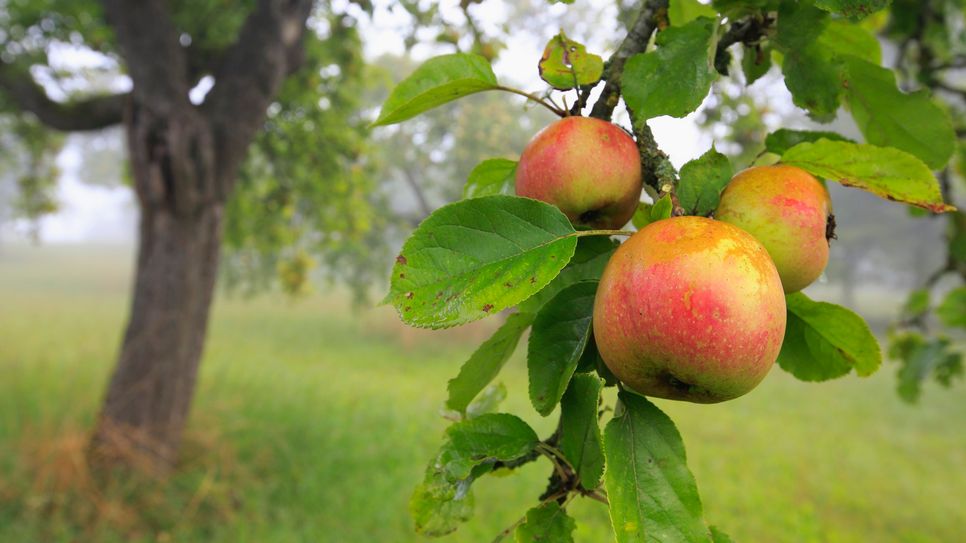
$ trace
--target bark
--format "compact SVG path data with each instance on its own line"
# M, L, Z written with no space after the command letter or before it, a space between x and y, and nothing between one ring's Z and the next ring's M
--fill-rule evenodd
M221 233L222 205L212 205L201 209L191 217L179 217L166 209L144 210L141 218L140 241L130 317L115 372L111 379L93 442L96 458L135 466L147 471L164 472L174 465L194 393L197 373L205 339L210 305L217 272Z

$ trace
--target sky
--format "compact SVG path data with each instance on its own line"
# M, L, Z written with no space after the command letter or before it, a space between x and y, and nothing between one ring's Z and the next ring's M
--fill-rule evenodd
M76 136L71 136L57 160L61 173L58 197L61 204L60 211L43 219L40 226L41 238L48 243L129 243L134 241L137 212L132 192L127 187L93 186L81 182L77 173L82 163ZM513 81L529 90L542 89L544 84L539 80L535 67L546 42L559 28L541 28L531 32L513 32L493 68L500 79ZM711 145L711 137L700 132L695 122L697 111L682 119L662 117L649 121L658 142L677 167L705 152ZM360 18L361 34L366 37L366 54L371 58L387 52L398 52L404 48L401 29L408 20L399 8L378 10L372 19ZM609 0L585 0L595 9L598 21L613 21L613 28L602 28L594 24L582 24L582 28L592 27L594 31L588 35L580 35L580 28L568 30L568 35L585 43L590 51L599 53L606 58L612 51L606 49L605 40L619 34L613 8ZM488 0L484 4L473 6L473 13L485 30L505 20L512 7L502 0ZM98 54L64 47L52 54L52 61L63 67L96 66ZM775 99L778 108L791 103L779 78L772 77L756 83L760 92ZM441 1L442 15L453 22L463 19L456 0ZM214 82L209 77L202 80L189 96L194 103L200 103ZM568 7L562 3L547 7L542 19L553 22L563 16ZM425 46L417 46L412 52L416 58L426 58L440 52ZM131 85L125 76L110 84L117 91ZM615 119L627 125L626 117L619 114ZM55 99L57 90L51 89ZM38 77L43 83L43 73Z

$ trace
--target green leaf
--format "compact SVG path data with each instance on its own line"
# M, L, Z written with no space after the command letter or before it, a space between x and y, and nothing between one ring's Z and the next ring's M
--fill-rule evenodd
M481 391L495 378L512 354L524 332L533 321L534 315L526 313L515 313L510 315L501 327L472 354L462 367L458 375L449 381L447 387L449 394L446 403L447 408L460 412L464 412L476 396Z
M917 319L922 317L928 312L930 305L930 291L924 288L911 291L901 311L901 315L903 319Z
M607 263L619 244L616 240L601 236L579 238L574 255L567 267L545 288L519 305L520 312L528 312L535 313L563 289L578 282L591 281L596 281L600 278Z
M742 68L746 81L746 85L750 85L766 74L770 69L772 65L770 48L764 47L751 47L743 44L742 52Z
M561 291L540 310L535 319L529 341L527 360L529 376L529 391L531 402L537 411L545 417L551 413L566 390L590 336L594 300L597 282L583 282L572 285Z
M734 543L733 539L732 539L725 533L715 526L710 526L710 528L712 543Z
M697 109L707 95L717 74L713 67L713 59L717 38L716 34L717 22L711 19L701 17L679 27L668 27L659 33L656 42L658 46L656 50L634 55L627 61L622 78L623 95L628 108L634 112L641 121L663 115L683 117Z
M641 202L634 214L631 221L634 227L639 230L643 228L652 222L651 217L653 206L652 204Z
M573 255L577 239L574 230L566 216L554 206L532 199L495 195L456 202L438 209L419 225L404 245L393 267L388 299L399 312L403 322L418 327L443 328L474 321L520 303L547 285L564 267Z
M838 85L841 78L842 67L840 61L834 57L832 52L819 44L817 40L828 22L828 15L807 4L790 2L783 4L779 12L775 45L783 53L782 70L785 77L785 83L792 96L794 105L807 110L811 116L821 121L831 120L838 108L842 90Z
M416 488L409 502L410 513L414 520L417 533L431 536L438 536L450 533L471 516L474 502L470 487L475 479L490 471L494 462L515 460L531 452L538 441L536 434L526 423L513 415L488 413L454 424L447 429L447 439L427 468L423 482Z
M720 153L713 147L700 157L685 164L680 171L680 179L677 189L679 203L689 215L707 216L717 208L721 192L730 180L734 172L730 161L726 155Z
M786 86L791 94L795 105L808 111L811 117L820 122L827 122L833 119L839 106L841 90L836 84L841 78L842 69L841 62L822 48L814 45L808 45L802 49L786 51L782 67Z
M463 198L465 199L498 194L511 195L515 194L515 173L517 165L516 161L499 158L485 160L478 164L471 172L463 190Z
M780 5L780 0L712 0L711 5L720 13L734 19L747 15L758 13L764 11L774 11Z
M963 377L963 365L962 354L951 349L951 343L948 338L940 337L927 340L917 333L905 333L890 337L889 357L900 362L900 366L897 376L897 391L903 400L910 403L917 402L921 394L922 385L931 375L941 386L950 387L954 379Z
M668 16L670 23L674 26L682 26L699 17L705 17L713 19L717 18L717 13L713 7L707 4L703 4L697 0L670 0L668 10Z
M499 406L507 397L507 389L503 383L498 383L489 385L482 391L466 409L466 418L475 418L484 414L496 412Z
M602 387L601 381L595 374L575 374L572 379L568 388L561 401L560 436L559 447L565 457L575 469L580 479L580 483L586 490L593 490L599 485L604 469L604 457L601 434L598 422L599 399Z
M572 543L576 523L557 502L551 501L529 510L526 515L526 522L518 526L515 532L516 543Z
M868 142L875 145L893 147L910 153L920 158L933 170L941 169L949 160L955 148L956 137L948 114L931 100L927 92L923 90L909 94L901 92L897 86L895 75L892 71L851 55L843 55L847 69L842 83L847 103L854 119Z
M666 194L656 202L655 202L650 211L650 222L655 222L666 219L671 217L673 209L673 204L670 197L670 194Z
M449 479L460 480L470 477L473 467L484 463L498 461L508 462L519 458L532 451L539 440L532 428L525 422L516 416L504 413L489 413L453 424L446 431L449 441L440 460L444 472Z
M603 60L601 56L587 53L586 48L583 44L570 39L561 31L548 42L538 66L540 75L542 79L556 89L561 90L569 90L580 86L596 84L600 79L603 71Z
M824 381L844 376L850 372L852 367L845 358L828 352L827 345L815 331L804 321L789 311L787 319L785 335L777 362L782 369L792 374L800 380L813 382ZM816 345L814 353L811 346Z
M452 482L430 468L425 481L416 488L409 502L409 509L415 525L416 532L427 536L441 536L455 531L461 523L466 522L472 515L474 507L474 498L470 490L470 481Z
M395 87L383 105L374 126L394 124L406 120L426 111L459 98L482 91L495 89L499 86L489 62L481 55L457 53L430 58Z
M890 0L815 0L815 6L827 11L848 17L858 19L864 18L868 15L884 8L889 5Z
M800 167L819 177L836 181L844 185L863 189L886 199L908 203L938 213L956 209L943 202L939 184L928 168L917 158L901 150L840 141L820 140L814 143L806 142L796 145L782 155L782 163Z
M966 287L959 287L949 292L935 312L944 324L949 327L966 327Z
M877 38L872 33L862 26L838 19L834 19L829 21L818 38L819 45L831 51L837 55L854 55L877 65L881 63L881 47Z
M599 362L601 362L599 353L592 330L590 336L576 368L575 373L586 373L595 371Z
M800 292L786 296L788 315L785 338L778 360L780 367L803 381L822 381L842 376L854 368L859 376L868 376L875 372L881 364L882 357L878 343L868 326L862 318L846 308L825 302L815 302Z
M852 141L834 132L824 131L809 131L786 129L783 128L771 133L766 137L765 142L766 151L780 155L784 153L789 149L803 142L815 142L823 138L832 141Z
M645 398L622 390L618 396L624 408L606 426L604 440L607 466L605 477L611 520L618 543L659 542L710 542L711 538L702 518L702 507L695 480L687 466L683 442L671 419Z

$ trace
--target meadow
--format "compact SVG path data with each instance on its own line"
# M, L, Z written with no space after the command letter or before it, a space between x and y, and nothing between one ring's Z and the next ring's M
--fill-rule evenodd
M131 254L125 249L99 247L0 247L0 542L200 542L401 542L426 540L413 534L406 500L439 443L446 422L439 414L447 381L495 323L486 322L439 334L400 327L389 308L353 309L343 296L320 293L296 302L271 293L248 299L221 294L214 309L209 340L179 472L166 482L138 476L106 482L86 469L82 452L118 347L126 310ZM966 390L927 386L920 405L905 406L894 393L894 366L888 362L876 376L864 379L851 376L826 384L801 384L776 368L759 388L739 400L711 406L658 402L679 425L709 518L740 542L960 542L966 519ZM476 483L477 513L467 525L441 541L487 542L522 515L542 489L551 466L541 460L507 476L486 478ZM545 436L552 426L527 404L525 360L521 348L500 377L510 392L503 408L522 415ZM574 500L571 511L579 521L578 542L611 542L604 507L594 501Z

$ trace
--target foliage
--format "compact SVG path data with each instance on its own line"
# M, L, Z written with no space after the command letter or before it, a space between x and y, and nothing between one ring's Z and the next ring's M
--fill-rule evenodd
M680 177L677 193L680 204L688 214L706 216L716 209L719 202L720 193L730 180L734 173L733 167L727 156L717 152L713 147L698 159L690 161L681 168Z
M961 2L953 0L932 0L924 2L895 0L883 34L899 46L897 69L901 88L918 88L916 103L896 108L888 116L872 121L888 123L903 122L916 115L918 131L891 134L891 144L910 151L928 146L919 156L935 169L940 169L941 189L947 202L961 196L965 171L962 166L966 151L962 136L966 127L966 89L955 85L951 76L966 57L966 35L961 31L966 18ZM889 354L897 362L898 390L900 397L912 404L920 399L922 383L930 379L947 387L963 376L962 353L948 338L946 329L961 329L963 322L958 318L966 302L961 294L966 275L966 253L962 250L966 227L962 212L947 213L947 247L942 266L928 275L917 290L912 292L905 308L890 328ZM875 66L862 65L869 85L891 83L894 76ZM940 281L949 277L954 288L937 303L932 303L931 293L939 291ZM896 93L889 91L877 100L892 100ZM946 160L954 152L959 155L950 164ZM930 91L937 100L927 101Z
M518 540L570 541L572 524L564 509L574 496L585 495L608 503L617 541L728 541L727 535L706 523L694 478L687 467L683 444L671 420L648 400L622 389L601 441L601 388L617 384L600 360L590 327L597 279L613 247L611 243L588 245L597 236L626 235L630 232L577 231L549 204L510 196L513 161L486 160L472 172L462 202L436 209L413 233L396 259L388 299L405 323L439 329L461 324L516 306L518 311L469 360L450 388L455 428L478 419L459 413L493 380L527 327L532 326L527 349L530 401L539 415L548 416L561 406L557 431L536 444L515 450L512 460L496 459L496 465L512 469L543 457L555 468L537 506L516 523ZM794 102L818 120L830 121L843 103L850 109L868 143L854 143L833 131L779 131L759 141L785 164L801 167L820 177L939 213L953 210L929 168L944 166L952 151L948 117L924 92L902 93L891 77L882 77L878 44L859 19L884 7L879 2L800 2L753 0L713 2L712 7L692 2L671 2L669 26L666 13L644 1L637 23L602 74L609 87L618 87L630 112L645 168L657 167L647 157L662 156L645 121L658 115L686 116L699 106L724 68L717 60L739 42L747 54L774 49ZM787 296L788 325L779 365L801 380L814 381L841 377L854 369L858 376L872 375L882 363L879 345L862 318L845 308L795 294ZM552 89L540 96L499 86L475 57L472 73L484 74L466 85L468 65L446 57L430 60L397 85L379 118L395 122L471 92L496 89L521 94L540 104L555 92L576 92L577 114L594 83L581 85L578 62L569 64L571 83L545 76ZM713 149L682 167L679 178L644 174L655 204L642 204L633 220L636 227L677 214L712 214L719 194L735 171L728 157ZM451 498L469 496L468 487L485 472L464 464L458 481L468 488L451 489L429 509L424 483L412 498L418 503L417 530L432 536L438 532L421 521L430 510L447 518L446 531L464 518L465 508L452 515ZM559 43L569 43L567 51L589 55L581 44L566 42L563 33L549 43L542 69L564 71L569 65ZM449 457L464 458L475 453L449 440L431 466L446 466ZM950 322L959 322L958 297L953 297L940 312ZM745 66L744 82L749 85L763 73L761 68ZM952 356L942 360L943 376L956 374ZM543 519L542 533L533 531L535 519ZM654 31L656 48L645 51ZM405 111L401 96L416 105ZM723 28L718 13L731 18ZM939 141L927 149L922 142Z
M0 188L9 191L9 195L0 194L0 223L7 216L14 219L23 218L32 226L32 237L38 240L37 221L43 216L60 208L53 194L59 172L53 160L63 144L63 137L49 132L32 119L0 114Z
M225 275L229 285L254 290L274 278L290 293L298 293L309 280L312 266L294 283L276 271L299 266L305 255L317 255L329 277L351 286L360 297L379 274L377 262L387 257L385 244L380 241L380 233L396 220L385 212L387 204L375 188L377 164L365 156L371 151L366 120L358 115L368 88L369 71L364 64L361 39L346 15L331 15L326 22L330 32L326 38L311 32L305 41L305 66L286 81L239 174L238 187L229 201L225 227L226 259Z
M662 115L682 117L695 110L708 93L716 75L712 63L716 38L717 22L705 17L700 17L680 27L671 27L658 34L656 50L635 55L628 60L622 79L627 106L643 120Z

